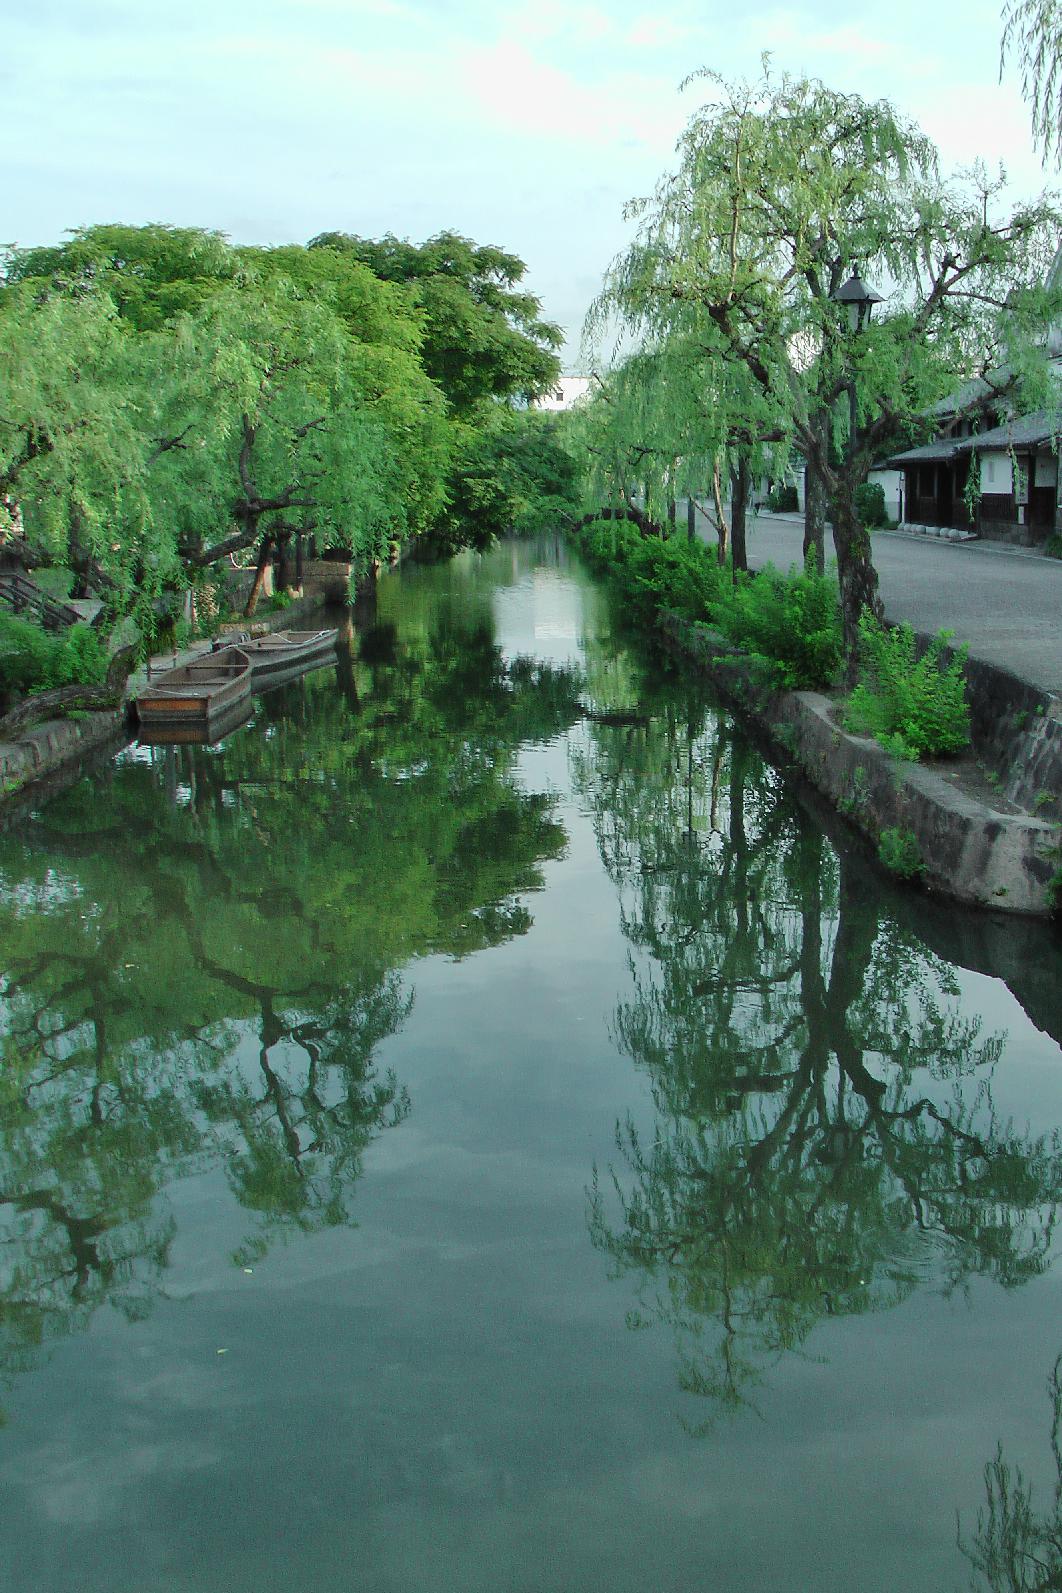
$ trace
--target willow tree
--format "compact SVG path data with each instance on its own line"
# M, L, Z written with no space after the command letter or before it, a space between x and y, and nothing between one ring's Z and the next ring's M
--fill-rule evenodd
M0 293L0 496L8 499L8 536L30 561L68 562L127 607L244 548L264 555L312 532L366 562L392 538L417 535L441 510L451 446L442 395L423 369L421 318L406 289L381 281L358 260L327 249L234 250L220 235L190 229L107 227L86 229L55 248L12 252L6 257Z
M218 348L226 353L212 401L216 424L200 430L200 446L175 468L189 470L199 489L186 492L182 528L183 553L191 565L201 567L244 549L255 550L261 570L270 554L310 534L366 563L393 537L416 533L441 505L442 472L447 456L440 397L409 351L357 342L332 303L306 293L288 277L238 282L212 298L186 330L205 361Z
M150 600L166 583L181 581L175 538L156 497L161 461L187 438L189 393L196 384L170 332L136 336L119 318L107 293L91 285L81 291L27 283L6 289L0 302L0 542L25 564L65 563L120 608Z
M1045 159L1053 157L1057 165L1062 162L1062 14L1055 0L1008 0L1003 12L1004 28L1001 45L1001 74L1011 53L1018 57L1023 95L1029 105L1035 145Z
M737 365L798 450L832 506L849 667L853 669L863 608L880 613L877 577L855 492L883 451L916 433L926 406L964 376L1007 362L1027 377L1035 364L1031 352L1050 303L1041 285L1057 240L1059 213L1044 200L995 218L999 189L977 174L944 184L931 142L888 103L840 93L815 80L765 74L758 82L729 84L708 72L715 96L693 115L678 145L679 163L650 196L628 206L639 227L635 242L611 269L592 317L599 323L616 316L627 332L656 340L694 332L708 357L726 368ZM834 295L856 267L892 291L885 315L855 334Z
M632 507L635 486L643 489L648 518L672 512L676 498L685 497L716 523L720 562L732 554L735 569L746 568L744 511L750 478L765 469L778 469L785 452L786 432L778 417L767 409L741 368L708 357L695 328L674 325L666 336L651 340L598 378L589 403L574 417L572 432L576 447L585 452L588 487L593 502ZM722 505L729 486L731 505L729 521Z

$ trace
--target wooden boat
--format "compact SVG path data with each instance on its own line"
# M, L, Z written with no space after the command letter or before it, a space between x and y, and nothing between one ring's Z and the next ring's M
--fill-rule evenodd
M211 745L225 738L250 721L253 707L253 700L249 692L243 699L239 699L200 720L175 720L159 722L141 723L138 730L138 740L141 745L163 746L188 744Z
M250 661L252 690L265 689L292 680L306 671L334 663L336 658L337 630L333 628L310 631L286 630L264 635L238 644Z
M229 714L232 708L249 697L252 677L250 661L244 648L227 647L152 677L136 696L136 710L141 727L181 724L203 728Z

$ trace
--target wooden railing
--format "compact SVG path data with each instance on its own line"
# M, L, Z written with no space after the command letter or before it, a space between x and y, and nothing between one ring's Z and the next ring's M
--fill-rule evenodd
M47 629L58 630L83 621L83 616L75 607L52 598L24 574L17 572L0 575L0 601L12 609L15 614L29 613Z

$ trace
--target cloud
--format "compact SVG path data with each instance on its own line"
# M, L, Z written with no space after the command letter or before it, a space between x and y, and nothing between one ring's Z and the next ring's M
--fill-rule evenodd
M667 49L682 45L698 35L703 30L658 15L649 14L636 18L629 26L625 35L626 43L634 48Z
M461 69L467 93L497 128L520 132L536 139L629 147L640 144L670 148L685 116L673 94L661 95L658 83L634 72L613 73L607 85L582 83L573 74L543 62L518 43L507 41L465 52Z
M515 36L535 43L598 44L617 37L619 32L616 22L602 10L589 5L567 5L558 0L533 0L514 11L504 11L504 36Z

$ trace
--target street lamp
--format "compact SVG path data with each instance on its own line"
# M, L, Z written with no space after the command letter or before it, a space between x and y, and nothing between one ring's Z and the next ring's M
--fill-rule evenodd
M835 301L845 306L847 310L850 330L854 333L861 332L869 322L874 305L883 302L883 297L862 282L857 265L852 274L835 292L832 296Z
M883 302L883 297L863 283L856 263L852 274L832 295L833 300L846 308L851 333L858 336L869 323L874 305ZM856 386L854 372L849 385L850 423L849 446L849 461L851 466L855 456L857 413Z

